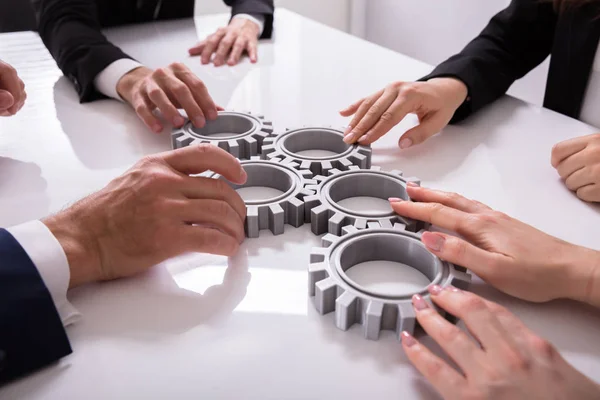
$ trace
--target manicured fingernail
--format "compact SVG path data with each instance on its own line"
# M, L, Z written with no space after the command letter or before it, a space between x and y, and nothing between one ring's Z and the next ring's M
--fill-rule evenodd
M367 142L368 140L368 136L365 135L361 137L358 141L359 143L363 144Z
M429 249L437 252L441 251L443 246L445 242L445 238L437 234L429 232L425 232L422 236L422 241Z
M404 330L401 334L402 342L406 347L411 347L415 345L417 343L415 338L407 332L405 331Z
M400 198L389 198L388 201L392 203L396 203L401 202L404 200Z
M204 127L206 122L205 118L200 116L194 118L194 125L200 128Z
M354 142L354 135L355 134L351 133L347 135L346 135L343 140L345 143L350 144Z
M349 126L345 129L344 134L345 135L346 135L351 132L353 128L352 126Z
M413 145L413 141L409 138L405 138L401 140L399 145L401 149L406 149L412 146Z
M425 300L419 295L415 294L412 298L412 302L415 309L419 311L429 308L429 306Z
M438 285L432 285L428 287L428 291L433 295L439 295L442 291L443 289Z
M162 126L158 124L155 124L152 126L152 130L156 133L160 133L162 130Z
M459 289L455 287L451 286L447 286L443 289L454 293L460 293L463 292Z
M177 116L173 118L173 126L174 124L177 128L178 127L182 126L185 122L184 118L180 116Z
M407 181L407 186L416 187L420 187L417 183L409 181L408 183Z

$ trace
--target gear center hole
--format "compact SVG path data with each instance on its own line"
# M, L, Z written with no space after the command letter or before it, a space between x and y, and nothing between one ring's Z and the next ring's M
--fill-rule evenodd
M195 136L204 137L211 139L227 138L241 136L247 134L253 130L255 123L250 119L241 115L220 113L217 119L213 121L207 121L205 126L202 128L198 128L190 124L190 130Z
M382 175L362 173L344 175L333 182L329 189L330 199L340 207L353 213L358 213L367 216L386 216L394 213L388 199L394 197L401 198L405 200L409 199L405 186L399 181Z
M368 237L364 237L351 243L342 250L339 263L342 278L359 290L374 296L390 298L405 297L422 291L435 280L439 269L437 259L417 240L398 235L379 234Z
M343 135L336 131L324 129L302 129L289 134L284 137L281 145L283 149L292 154L315 159L323 158L324 159L334 157L342 154L346 152L350 149L349 145L343 142Z
M281 196L294 188L294 181L291 176L281 169L259 164L242 164L248 176L247 182L243 185L231 185L238 193L246 203L274 201Z

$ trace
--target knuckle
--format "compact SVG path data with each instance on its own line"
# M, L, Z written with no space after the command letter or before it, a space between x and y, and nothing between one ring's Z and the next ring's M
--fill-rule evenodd
M173 85L172 90L175 95L180 96L186 95L188 93L188 89L186 85L182 83L178 83Z
M187 68L183 63L179 62L174 62L169 65L170 70L171 69L177 71L181 71L187 69Z
M555 347L548 341L542 338L535 336L533 336L531 340L531 344L535 352L547 360L552 360L557 357L558 353Z
M206 86L204 82L198 79L199 80L195 80L191 85L192 89L193 89L196 91L202 91L206 89Z
M166 70L163 68L157 68L154 72L153 70L152 76L156 78L162 78L166 76L167 74Z
M405 85L405 82L403 81L397 81L395 82L394 82L389 85L388 84L388 88L391 88L397 90L401 88Z
M465 292L466 297L463 301L461 308L465 313L476 312L487 310L487 307L484 301L479 297L475 295L471 295Z
M504 353L505 355L507 364L511 371L527 372L532 369L532 363L530 359L526 357L522 354L516 351L509 351Z
M146 155L140 159L136 165L139 169L144 170L154 165L156 165L158 160L156 156L152 155Z
M148 96L153 99L155 99L160 96L160 95L162 91L157 87L152 87L148 92Z
M135 111L138 115L141 114L145 113L147 108L145 104L137 104L134 109Z
M215 151L215 146L212 145L208 143L203 143L195 146L195 151L198 153L199 157L203 157Z
M405 97L408 98L412 97L418 93L418 89L413 85L412 84L410 85L403 85L400 90L401 94Z
M393 112L387 111L380 116L380 121L385 122L392 122L394 118Z
M444 328L440 332L440 339L445 343L455 343L459 341L463 341L464 337L462 331L457 326L450 324L446 324Z
M443 365L441 361L439 360L435 360L433 361L427 365L426 370L427 370L427 374L430 380L434 381L439 378L440 374L441 374L443 369Z

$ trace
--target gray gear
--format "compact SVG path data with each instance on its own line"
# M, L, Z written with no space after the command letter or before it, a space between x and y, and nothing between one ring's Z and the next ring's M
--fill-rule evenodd
M461 289L468 289L471 278L464 268L445 262L429 252L421 242L419 233L412 233L405 230L403 225L395 224L393 228L366 229L360 230L352 226L343 227L342 237L328 234L322 238L322 247L311 250L309 270L309 295L314 297L314 304L318 312L322 315L335 311L335 325L342 330L348 330L354 323L362 324L365 338L372 340L378 340L381 330L394 330L398 338L402 331L414 332L416 318L411 299L414 294L419 294L431 304L426 286L417 292L393 294L383 293L377 289L369 289L353 281L345 272L352 267L363 262L386 260L404 264L414 268L423 273L432 283L443 287L451 285Z
M330 170L328 177L317 175L313 179L318 181L318 185L312 186L306 188L315 191L315 195L306 197L305 204L306 222L310 221L312 232L318 235L328 232L340 236L342 227L346 225L353 225L360 229L369 227L391 228L395 222L404 224L409 231L418 231L424 227L424 223L399 216L391 210L387 212L359 212L340 206L338 202L347 198L363 196L385 199L395 197L410 201L406 189L407 182L421 184L417 178L404 178L401 171L395 170L388 172L381 171L381 167L372 167L368 169L361 169L356 166L350 166L348 171L341 171L337 169Z
M271 135L273 131L272 122L264 120L264 116L231 111L220 111L217 119L213 121L207 121L204 128L197 128L192 125L191 121L187 120L183 127L174 129L172 133L172 145L173 149L184 147L194 144L207 143L220 147L234 156L241 159L248 159L259 154L265 138Z
M238 185L225 181L235 190L246 187L268 187L280 190L283 194L266 200L246 201L247 211L247 217L245 223L246 237L253 238L259 237L259 230L269 229L275 235L284 234L284 225L288 224L295 227L303 225L305 221L304 203L303 198L314 194L314 192L305 188L306 185L312 185L317 183L309 178L313 175L309 170L298 170L296 163L285 163L278 159L268 160L262 160L258 157L252 157L252 159L241 161L242 166L248 175L247 182L243 185ZM221 175L213 175L214 178L221 179Z
M298 163L301 169L309 169L316 175L326 175L332 169L347 170L351 165L356 165L363 169L370 168L372 151L370 147L357 144L350 145L343 142L343 131L329 127L303 127L303 128L288 130L278 133L271 137L266 138L263 143L262 154L263 159L277 158ZM300 152L307 150L325 150L336 154L321 157L304 155Z

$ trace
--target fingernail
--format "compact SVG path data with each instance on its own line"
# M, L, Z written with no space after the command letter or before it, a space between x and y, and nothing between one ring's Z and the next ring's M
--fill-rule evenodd
M368 137L365 135L361 137L358 141L359 143L363 144L368 141Z
M152 130L156 133L160 133L162 130L162 126L158 124L155 124L152 126Z
M185 122L184 118L180 116L177 116L173 118L173 121L172 121L175 126L178 127L182 126Z
M428 287L428 291L433 295L439 295L442 291L443 289L438 285L433 285Z
M412 146L413 145L413 141L409 138L405 138L400 141L400 148L402 149L406 149Z
M430 249L437 252L441 251L443 246L445 242L445 238L444 237L434 233L429 232L425 232L422 236L422 242Z
M349 126L345 129L344 134L345 135L346 135L350 132L351 132L353 128L352 126Z
M417 343L415 338L407 332L405 331L404 330L401 334L402 342L406 347L411 347L415 345Z
M195 117L194 120L194 125L200 128L204 127L206 122L205 118L203 117Z
M420 187L417 183L413 182L409 182L411 181L407 182L407 186L414 187Z
M396 203L401 202L404 200L400 198L389 198L388 201L392 203Z
M355 134L351 133L344 137L343 141L348 144L350 144L354 142L354 135Z
M417 294L412 297L412 301L414 308L418 311L424 310L430 307L427 303L420 295Z
M459 289L455 287L451 286L447 286L443 289L454 293L460 293L463 292Z

